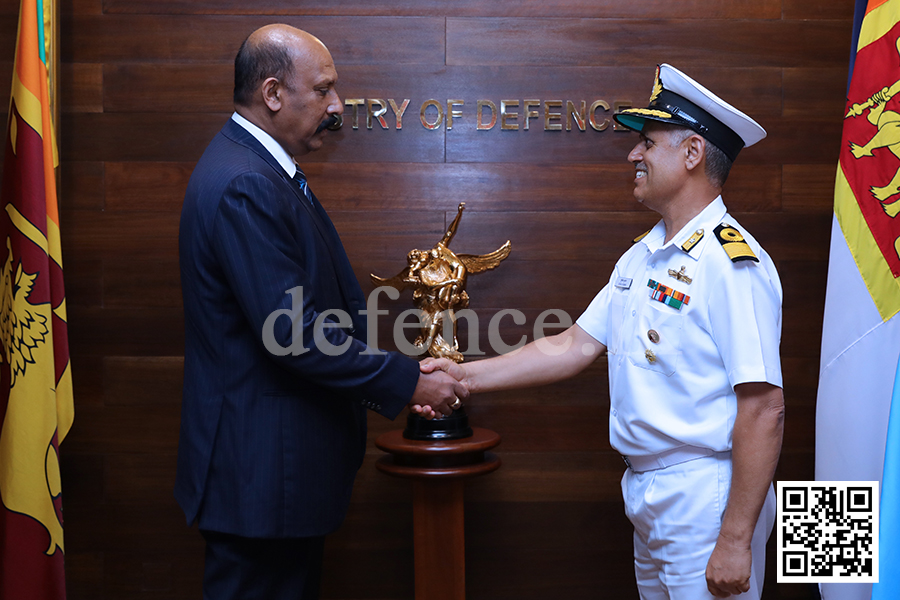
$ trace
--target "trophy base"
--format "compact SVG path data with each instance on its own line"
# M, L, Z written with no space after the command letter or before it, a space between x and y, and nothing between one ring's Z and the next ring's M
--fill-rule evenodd
M413 413L409 413L407 419L407 425L403 433L404 438L413 440L440 441L460 439L473 436L473 431L468 422L468 416L462 406L449 416L430 420Z

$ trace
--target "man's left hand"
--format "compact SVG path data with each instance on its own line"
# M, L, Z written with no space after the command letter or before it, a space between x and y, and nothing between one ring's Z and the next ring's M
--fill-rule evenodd
M707 566L706 573L707 584L710 593L717 597L722 598L747 592L750 588L749 581L751 574L751 566L752 556L750 547L736 544L720 537L713 551Z

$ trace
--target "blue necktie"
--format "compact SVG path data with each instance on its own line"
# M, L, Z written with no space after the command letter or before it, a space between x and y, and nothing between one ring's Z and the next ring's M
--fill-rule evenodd
M313 194L309 187L307 179L301 168L297 167L293 178L299 185L304 195L314 207L316 204Z

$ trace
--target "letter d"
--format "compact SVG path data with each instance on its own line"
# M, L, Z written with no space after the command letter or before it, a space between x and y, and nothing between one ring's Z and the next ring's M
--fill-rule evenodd
M262 341L267 351L276 356L285 356L289 354L296 356L309 351L303 346L302 333L303 303L303 290L301 285L286 291L286 294L290 294L292 299L291 309L278 309L269 314L262 326ZM291 334L292 342L289 347L281 346L276 338L274 330L276 320L283 315L289 316L291 323Z

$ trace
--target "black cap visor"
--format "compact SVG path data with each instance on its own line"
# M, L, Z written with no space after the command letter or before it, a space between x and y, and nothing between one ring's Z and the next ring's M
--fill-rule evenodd
M733 162L744 145L743 140L734 132L706 111L688 100L667 90L663 90L649 108L630 108L613 115L614 119L623 126L641 132L647 120L673 124L693 130L723 151Z

